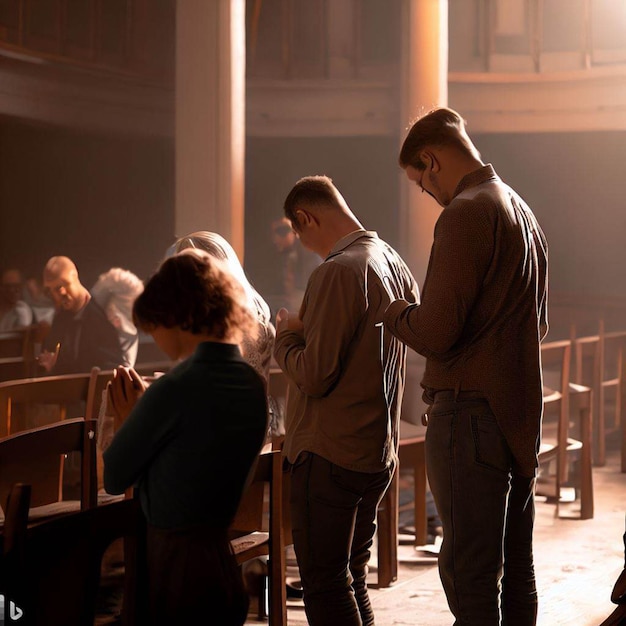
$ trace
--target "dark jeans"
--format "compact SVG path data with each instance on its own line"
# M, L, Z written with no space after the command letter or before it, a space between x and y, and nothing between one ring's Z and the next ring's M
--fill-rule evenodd
M292 469L290 498L293 540L303 586L305 609L310 626L373 626L374 618L366 586L367 567L374 533L377 507L390 481L393 468L372 474L346 470L312 453L301 453Z
M456 619L455 626L534 626L537 616L537 604L532 547L534 516L534 479L513 474L511 454L486 400L480 399L457 400L451 399L437 400L430 409L426 438L426 456L428 479L443 526L443 541L439 557L439 571L450 608Z

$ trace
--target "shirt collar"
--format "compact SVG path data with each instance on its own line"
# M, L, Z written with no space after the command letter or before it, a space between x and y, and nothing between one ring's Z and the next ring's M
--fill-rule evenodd
M457 196L466 189L470 188L491 180L495 181L500 180L491 164L487 164L472 172L471 172L463 177L458 184L455 190L453 197Z
M374 238L378 238L376 231L367 231L362 229L358 229L344 236L337 241L329 253L327 258L342 251L359 239L365 237Z
M211 341L207 341L199 344L190 358L195 361L212 360L217 357L231 359L242 359L239 346L235 344L225 343Z

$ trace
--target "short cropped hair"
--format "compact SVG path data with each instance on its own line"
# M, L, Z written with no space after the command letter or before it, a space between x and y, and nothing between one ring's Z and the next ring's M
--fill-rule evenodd
M146 283L143 291L136 299L133 308L133 320L136 326L147 332L158 326L169 328L178 327L193 334L207 333L218 339L239 341L243 334L255 333L255 322L251 310L247 307L243 288L223 263L204 252L187 251L166 259Z
M466 122L456 111L443 107L434 109L416 120L412 125L403 143L398 160L400 167L405 168L409 165L419 170L424 170L426 166L421 160L419 156L422 150L429 146L452 146L465 153L479 156L476 149L471 142L465 130Z
M285 200L284 205L284 213L293 225L297 226L296 211L297 207L303 204L311 206L320 206L329 205L337 207L341 206L337 194L337 190L332 181L328 176L320 175L304 177L297 181Z

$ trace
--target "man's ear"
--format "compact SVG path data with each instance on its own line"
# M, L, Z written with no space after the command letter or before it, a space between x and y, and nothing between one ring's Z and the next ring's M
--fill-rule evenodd
M308 224L309 220L309 216L308 216L307 212L301 209L296 209L295 212L296 223L299 229L301 229Z
M319 224L319 221L314 214L310 212L303 209L296 209L295 214L300 228L314 224Z
M438 159L433 151L429 149L423 149L420 154L420 160L426 165L426 169L437 173L440 169L440 163Z

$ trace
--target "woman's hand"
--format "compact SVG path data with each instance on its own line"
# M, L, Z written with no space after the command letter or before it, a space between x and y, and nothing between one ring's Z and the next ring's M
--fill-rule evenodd
M132 368L120 366L113 371L113 380L108 383L107 388L107 402L110 413L114 416L115 424L115 430L117 430L129 415L137 401L145 391L147 385L135 370Z

